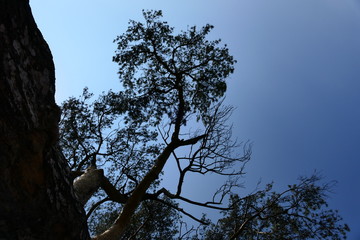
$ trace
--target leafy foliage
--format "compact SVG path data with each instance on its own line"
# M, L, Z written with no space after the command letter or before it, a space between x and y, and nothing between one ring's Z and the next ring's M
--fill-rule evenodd
M272 191L273 184L268 184L266 189L257 192L241 199L238 195L232 195L230 201L230 206L233 210L224 212L224 217L210 227L202 231L201 235L201 239L217 240L226 239L262 239L266 240L275 239L344 239L349 228L346 224L342 224L342 220L337 211L329 209L326 200L326 194L330 189L330 184L321 185L317 182L321 179L318 176L314 175L309 178L300 177L299 184L289 185L287 190L279 193Z
M173 239L178 232L178 224L180 220L180 216L178 212L169 206L155 201L143 201L138 210L133 217L130 226L125 233L120 239L138 239L151 240L156 239L160 240ZM92 217L90 224L90 229L93 233L98 234L102 233L111 226L112 222L114 222L118 215L118 211L114 210L114 207L109 207L108 209L97 212ZM169 199L163 201L169 202Z
M162 11L143 11L145 23L130 21L130 25L125 33L117 37L115 41L118 45L118 49L113 59L119 66L119 75L128 96L137 99L136 104L131 107L131 118L143 121L148 121L155 125L166 115L174 121L182 107L182 115L195 112L201 115L206 114L209 107L225 94L226 88L225 80L234 70L235 61L229 53L227 46L219 47L220 40L211 41L204 39L214 26L206 25L198 31L196 27L192 27L185 32L175 35L174 29L165 22L160 20ZM178 105L179 100L183 101L182 106Z
M94 233L99 233L108 228L110 223L121 221L129 223L123 234L121 239L171 239L177 232L175 224L179 223L179 213L207 225L206 219L196 217L180 207L178 202L183 202L212 209L223 210L224 218L192 236L193 231L179 233L181 238L228 239L306 239L313 238L324 239L328 238L339 239L349 230L346 225L338 224L341 219L333 210L324 210L327 186L318 186L316 177L300 179L300 184L289 186L288 190L282 193L273 192L271 183L266 189L242 198L235 194L234 189L240 186L238 180L243 174L243 169L251 154L251 144L233 141L231 127L227 122L234 108L223 105L223 99L226 89L226 79L234 70L235 62L226 45L220 46L221 40L210 41L205 38L214 26L207 25L199 29L193 27L176 34L173 28L161 19L162 11L143 11L145 22L130 21L127 31L115 39L118 47L113 60L119 67L119 77L123 87L123 91L103 93L95 101L86 87L80 98L70 98L62 104L62 118L60 123L61 137L60 144L75 177L84 172L85 167L95 162L105 173L101 188L85 206L89 219L89 225ZM195 201L183 196L184 179L190 174L210 174L228 177L209 201ZM169 161L175 161L177 168L177 185L174 191L162 187L161 177L164 166ZM230 196L230 207L222 207L222 202ZM198 127L195 131L190 125Z
M79 99L71 98L64 102L62 106L63 113L60 124L61 130L61 143L65 157L68 159L71 169L79 171L89 164L93 158L97 158L97 165L106 165L110 175L117 174L116 169L121 171L122 175L115 179L119 184L123 182L122 188L127 189L123 180L125 176L133 181L139 181L144 173L151 165L150 161L159 153L161 144L154 143L157 139L157 133L149 128L147 124L139 126L132 124L127 125L123 124L124 120L121 114L110 107L114 93L110 92L101 96L95 101L90 103L92 96L85 87L83 94ZM136 158L139 161L129 161Z
M226 88L225 80L234 70L235 61L226 46L220 46L221 40L210 41L205 38L214 26L207 25L199 30L193 26L186 31L175 34L174 29L161 19L162 11L143 11L145 23L131 21L127 31L114 40L119 45L113 60L119 65L119 77L124 87L124 91L103 93L96 101L86 87L81 98L71 98L62 104L63 115L60 123L61 133L61 146L72 170L79 173L94 160L98 166L103 166L107 180L103 191L98 191L86 207L90 216L95 209L103 209L103 202L111 201L122 204L126 203L140 184L150 185L141 194L141 200L161 200L163 196L203 206L216 208L235 185L237 180L228 181L216 192L220 197L220 201L196 202L181 196L184 179L188 172L205 174L212 173L223 175L240 175L242 170L236 171L232 169L235 164L245 162L250 158L250 150L246 150L244 156L231 156L238 145L231 138L231 127L224 123L232 112L232 107L222 107L221 104ZM179 173L178 186L175 193L160 187L161 179L161 171L171 153L177 164ZM198 121L199 130L191 131L185 128L188 121ZM188 216L201 221L177 206L174 202L167 202L168 205ZM107 213L115 211L114 205L108 203ZM186 146L190 153L179 155L178 149L183 148L180 152L184 152ZM148 180L144 180L147 174L152 177ZM149 175L153 169L157 170Z

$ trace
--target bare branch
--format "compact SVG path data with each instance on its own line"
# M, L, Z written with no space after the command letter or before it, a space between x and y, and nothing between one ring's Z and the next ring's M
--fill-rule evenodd
M204 221L198 218L197 218L191 214L187 212L183 209L177 206L175 206L161 199L156 199L154 200L162 203L163 203L163 204L171 207L172 208L173 208L178 211L194 220L202 224L206 225L210 224L206 221Z
M106 202L112 200L109 198L105 198L101 200L92 205L92 206L86 215L86 218L87 220L96 209L98 207L102 204Z

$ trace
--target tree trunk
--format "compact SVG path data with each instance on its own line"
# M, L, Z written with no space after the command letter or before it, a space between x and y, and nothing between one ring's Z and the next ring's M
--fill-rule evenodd
M57 148L59 109L54 100L55 86L55 80L54 67L51 52L36 25L31 13L28 0L0 0L0 239L89 239L84 211L80 203L75 199L70 178L70 172L66 162Z

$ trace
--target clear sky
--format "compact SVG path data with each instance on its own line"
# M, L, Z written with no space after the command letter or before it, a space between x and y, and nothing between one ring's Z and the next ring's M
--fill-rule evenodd
M339 181L330 200L330 207L338 209L353 231L349 235L349 240L360 240L360 46L360 0L184 0L180 1L166 0L136 0L130 1L108 0L76 0L48 1L32 0L31 4L35 18L53 53L56 68L57 86L56 100L60 103L70 96L79 96L84 86L97 93L110 89L119 89L120 85L117 79L116 66L111 60L116 47L112 40L118 35L125 31L129 19L142 20L141 9L162 9L166 20L180 30L192 25L202 26L208 22L216 27L210 37L220 38L226 43L237 60L236 71L228 81L227 102L237 107L231 120L234 124L234 135L241 140L251 140L254 144L252 161L247 168L247 176L244 180L251 188L260 177L264 183L274 180L277 185L282 187L295 182L299 175L311 175L315 169L322 173L327 181L334 180Z

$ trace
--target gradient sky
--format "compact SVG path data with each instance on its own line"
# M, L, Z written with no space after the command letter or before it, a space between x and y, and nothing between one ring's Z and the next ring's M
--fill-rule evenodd
M125 31L129 19L142 20L141 9L163 9L165 19L179 30L195 25L200 26L209 23L215 26L210 38L221 38L238 61L235 72L228 81L227 102L233 105L237 108L231 120L234 124L234 135L241 140L250 140L254 143L252 160L246 169L247 175L244 181L250 191L261 177L263 183L274 181L279 188L295 182L299 175L311 175L315 169L325 176L325 181L337 180L338 184L330 196L330 207L338 209L352 230L349 236L349 240L360 240L360 106L360 0L354 0L163 0L141 0L125 1L113 0L93 1L75 0L49 1L31 0L31 6L37 23L52 51L56 68L57 86L56 100L60 103L70 96L79 96L84 86L97 93L111 89L119 89L120 85L117 79L116 66L111 60L116 47L112 40L118 35ZM213 186L199 182L204 191ZM200 191L196 191L200 196L205 194Z

